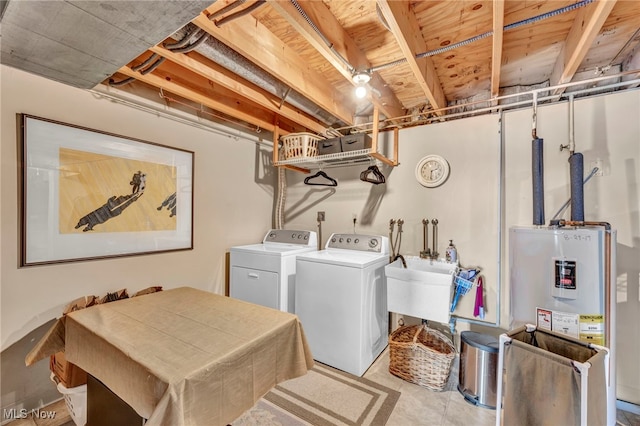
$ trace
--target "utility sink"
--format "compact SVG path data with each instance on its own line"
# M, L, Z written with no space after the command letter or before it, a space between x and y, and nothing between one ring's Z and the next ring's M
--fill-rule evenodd
M453 280L458 266L457 263L447 262L443 260L433 260L416 257L405 257L406 267L405 269L400 258L385 267L385 271L387 286L387 303L389 311L424 319L445 323L449 323L449 313L451 301Z

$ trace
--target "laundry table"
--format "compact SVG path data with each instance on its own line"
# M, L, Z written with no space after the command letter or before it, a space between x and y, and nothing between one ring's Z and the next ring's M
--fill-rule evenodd
M295 315L187 287L183 287L95 306L68 314L66 321L66 342L65 353L68 360L99 380L147 420L146 425L227 425L252 406L277 383L303 375L314 365L301 324Z

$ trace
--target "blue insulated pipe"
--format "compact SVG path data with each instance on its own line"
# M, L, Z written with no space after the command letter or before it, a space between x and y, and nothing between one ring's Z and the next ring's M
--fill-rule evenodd
M574 153L569 156L570 174L571 209L571 221L584 221L584 186L583 182L584 164L583 155L580 153Z
M544 225L545 221L544 212L544 189L543 156L543 139L539 138L532 139L532 172L533 194L533 225Z

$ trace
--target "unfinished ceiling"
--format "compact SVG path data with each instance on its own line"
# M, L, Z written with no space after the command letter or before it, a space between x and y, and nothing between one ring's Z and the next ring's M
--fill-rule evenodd
M137 94L153 93L158 102L189 110L202 117L277 133L300 131L326 133L327 129L345 128L372 117L373 110L395 126L414 125L429 117L447 118L454 106L468 110L507 103L503 95L553 86L549 93L559 95L577 86L554 88L565 83L584 81L591 85L638 79L640 66L640 0L427 0L423 1L369 0L219 0L215 3L195 1L8 1L2 15L2 63L85 89L100 84ZM369 75L366 98L359 100L354 96L354 74ZM608 80L592 81L599 76L612 76Z

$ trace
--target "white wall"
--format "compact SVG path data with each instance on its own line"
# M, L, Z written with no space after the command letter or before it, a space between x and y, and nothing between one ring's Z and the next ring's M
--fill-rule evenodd
M2 109L0 194L2 349L60 313L63 306L74 297L89 294L98 295L124 287L134 291L152 285L163 285L167 288L188 285L220 293L224 290L224 254L231 246L259 241L272 223L273 189L276 173L265 161L270 152L257 152L254 144L221 136L93 97L90 93L35 77L3 66L0 73ZM407 129L400 132L400 166L383 169L388 183L376 186L358 180L365 165L324 170L340 182L337 188L310 187L303 184L304 175L287 170L288 188L285 210L287 228L316 229L316 211L325 211L327 219L323 224L324 242L331 232L352 232L355 212L358 232L388 235L390 218L405 220L401 253L415 256L422 248L422 218L439 219L439 253L443 253L449 239L454 239L463 266L480 266L486 279L487 322L498 321L503 328L507 328L508 251L505 243L509 226L531 224L531 108L504 114L503 147L500 143L501 122L496 114ZM195 249L191 251L18 269L17 164L15 114L22 112L195 151ZM640 283L640 195L640 90L575 101L576 149L585 155L585 171L590 170L590 161L601 158L606 176L593 178L585 188L585 219L609 221L618 232L618 370L625 374L617 380L628 401L640 394L640 367L634 358L640 351ZM566 103L538 108L538 135L545 139L545 202L547 222L569 197L569 175L566 151L561 153L557 147L568 142L568 107ZM420 186L413 175L418 161L427 154L442 154L451 164L451 177L441 188L429 189ZM473 296L465 296L457 312L472 319ZM502 287L503 302L498 313L496 298L499 283ZM469 324L458 322L461 331ZM505 167L500 175L502 156Z
M637 360L640 346L640 237L640 91L634 91L574 101L575 149L584 155L585 176L593 169L592 163L600 159L604 176L595 176L584 187L585 221L608 221L617 232L617 307L616 327L617 331L617 398L640 405L640 364ZM531 109L505 114L506 145L505 152L506 167L505 174L506 227L532 224L531 178L530 169L531 147ZM547 223L570 197L568 155L567 151L560 152L559 147L569 142L569 102L542 107L538 110L537 133L544 141L544 158L545 216ZM569 208L561 218L570 219ZM504 292L505 308L507 308L508 292ZM503 321L508 321L504 310Z
M443 253L449 239L453 239L458 249L462 266L480 266L485 277L486 322L492 323L498 318L502 329L508 329L508 228L515 225L532 225L531 138L532 108L504 113L502 156L505 162L500 176L500 115L484 116L401 130L399 138L400 166L383 170L388 177L386 185L373 186L359 180L359 175L368 165L324 170L340 182L337 188L308 187L302 183L304 175L287 171L289 187L286 205L287 227L316 229L316 211L325 210L327 219L323 226L324 241L333 232L352 232L352 216L355 212L362 223L357 232L388 235L389 218L403 218L405 222L402 247L402 254L417 255L422 247L422 218L439 218L439 237L438 252ZM617 231L618 316L617 320L618 388L619 398L640 404L640 364L636 361L640 348L640 283L640 90L574 101L576 151L583 153L585 174L592 170L592 161L601 160L605 175L593 178L585 187L585 221L608 221ZM537 135L544 139L545 218L547 223L570 197L568 152L558 150L569 141L569 106L567 102L538 108ZM451 166L451 176L443 186L433 189L422 188L414 178L415 165L426 154L439 154L447 158ZM473 319L473 293L463 298L456 312L460 316ZM502 288L500 312L497 316L496 292ZM458 330L469 328L468 324L458 321ZM502 193L502 211L498 200ZM568 210L562 218L571 218Z
M210 132L95 97L90 93L3 66L1 70L1 188L1 333L3 350L38 326L60 315L64 306L73 299L86 295L100 296L125 287L131 293L152 285L161 285L166 289L182 286L190 286L222 294L225 288L225 254L232 245L259 242L272 224L273 191L276 174L272 167L264 167L264 157L271 157L271 147ZM194 250L112 259L19 268L18 178L16 113L24 113L194 151Z
M422 219L438 219L438 251L442 258L450 239L457 246L461 265L467 267L480 266L485 276L486 292L486 321L495 322L497 309L496 294L498 271L498 206L500 137L497 116L483 116L461 121L449 122L407 129L399 133L399 166L392 168L386 167L381 170L387 177L385 185L373 185L359 179L360 174L369 164L324 170L339 182L336 188L310 187L303 184L304 175L288 171L289 188L285 210L287 226L295 228L316 229L316 211L325 210L327 219L323 224L323 238L325 242L332 232L353 232L352 216L356 213L359 223L355 226L358 233L389 236L389 219L404 219L404 224L400 254L417 256L423 247L423 230ZM447 181L439 188L425 188L415 179L415 168L420 159L429 154L440 154L449 161L451 172ZM473 298L475 293L469 292L470 296L461 299L457 314L473 318ZM429 225L429 248L433 249L432 238L433 226ZM309 206L318 200L322 200L317 205Z

